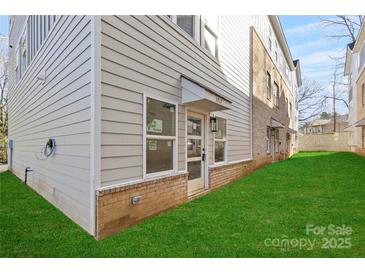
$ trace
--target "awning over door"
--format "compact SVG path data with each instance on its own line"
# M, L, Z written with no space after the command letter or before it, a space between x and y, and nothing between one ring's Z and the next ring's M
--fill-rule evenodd
M197 84L183 77L182 77L181 81L182 91L182 104L189 106L209 112L217 111L221 110L230 109L232 104L232 102L221 96L200 86Z
M353 125L356 127L360 127L365 126L365 118L362 119L358 121Z
M354 127L360 127L365 126L365 118L364 118L360 120L345 128L344 127L344 131L353 131L354 129Z
M272 118L271 119L271 127L274 128L284 128L285 126L283 124L276 120Z
M298 132L296 130L289 128L288 129L288 133L292 134L296 134Z

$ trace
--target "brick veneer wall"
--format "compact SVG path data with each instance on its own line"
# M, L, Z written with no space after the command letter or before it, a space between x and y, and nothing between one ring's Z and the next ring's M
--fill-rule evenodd
M111 189L103 190L97 192L97 239L102 239L130 226L142 220L168 209L187 202L187 183L188 175L186 174L177 175L149 181L137 184L119 187ZM136 205L132 205L131 200L132 196L141 196L141 202Z
M266 50L259 36L252 27L252 94L252 110L253 122L252 126L253 132L253 158L258 165L265 165L268 161L272 161L272 156L266 153L267 127L271 125L271 118L275 119L285 126L279 129L279 152L275 152L273 141L271 149L274 153L274 161L285 159L295 152L291 143L289 143L289 151L288 152L287 135L289 131L289 126L292 122L288 112L288 105L287 100L292 103L292 107L295 107L294 99L286 82L281 75L276 67L275 62L271 59L270 55ZM279 103L279 107L275 107L273 94L274 82L278 84L280 92ZM267 71L271 76L271 83L272 87L271 94L268 99L266 83Z
M209 185L210 189L215 189L227 184L244 176L254 171L257 167L255 161L245 161L247 162L242 162L234 164L229 165L225 165L214 167L209 167Z
M97 239L102 239L118 232L137 223L142 220L157 214L170 208L183 204L189 200L187 192L188 174L177 175L148 181L133 185L123 186L105 190L101 190L97 192ZM209 167L209 190L216 189L242 177L267 164L271 163L271 157L269 156L263 159L242 162L213 167ZM136 205L132 205L131 200L133 196L141 196L141 203Z

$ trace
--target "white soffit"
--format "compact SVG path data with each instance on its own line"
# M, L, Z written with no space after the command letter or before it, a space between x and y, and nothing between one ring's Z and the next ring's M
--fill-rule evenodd
M271 119L271 127L274 128L284 128L285 126L283 124L276 120L272 118Z
M360 127L365 126L365 118L364 118L360 120L353 125L356 127Z
M181 79L182 95L182 104L196 108L201 110L205 112L210 112L228 109L232 109L231 108L232 103L228 100L221 96L215 93L208 90L186 78L182 77Z

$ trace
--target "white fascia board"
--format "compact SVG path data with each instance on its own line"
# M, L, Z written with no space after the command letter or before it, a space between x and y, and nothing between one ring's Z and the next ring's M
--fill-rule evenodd
M293 59L284 33L278 16L274 15L269 15L269 18L272 24L274 30L278 38L280 44L284 53L285 57L286 60L291 70L293 71L294 69Z

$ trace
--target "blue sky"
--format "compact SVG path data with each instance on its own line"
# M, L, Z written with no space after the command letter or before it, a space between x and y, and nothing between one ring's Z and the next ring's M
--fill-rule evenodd
M333 28L329 27L324 27L322 21L321 23L320 18L328 18L328 16L280 16L280 18L288 43L294 59L299 58L301 63L302 73L304 77L310 78L314 78L322 82L331 81L327 78L331 75L334 63L328 56L338 56L343 55L347 42L347 41L327 37L327 35L333 31Z
M7 35L8 31L8 16L2 16L1 14L0 19L0 34Z
M334 65L334 61L329 56L336 57L344 56L346 46L349 41L344 39L331 38L327 36L337 31L333 26L325 27L320 19L334 17L332 16L280 16L280 18L292 55L294 59L300 59L302 74L302 78L314 79L321 83L325 89L324 93L331 95L332 90L331 83ZM343 103L339 102L336 105L337 111L341 113L347 113L347 109ZM341 93L341 97L347 97L345 87L339 87L339 93ZM329 101L326 111L331 111L332 105Z

